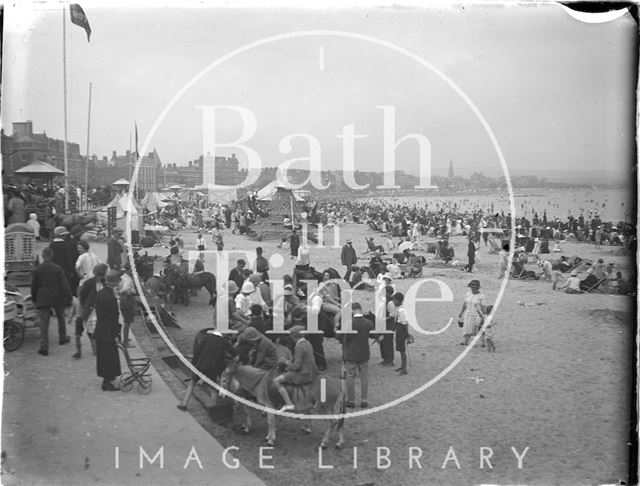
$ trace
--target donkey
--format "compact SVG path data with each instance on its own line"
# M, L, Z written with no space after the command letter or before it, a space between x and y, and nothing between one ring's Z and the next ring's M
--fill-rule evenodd
M210 295L209 304L215 307L216 303L216 278L212 273L208 272L189 273L185 272L183 268L178 267L174 265L167 265L164 271L167 283L175 289L177 300L187 305L190 303L190 290L198 290L203 287L206 288Z
M318 376L312 383L304 385L286 385L288 391L295 408L295 413L337 415L345 413L345 394L341 381L331 376ZM270 371L261 370L254 367L241 365L236 357L229 365L227 369L228 374L239 386L243 390L254 396L260 405L272 409L281 404L281 398L272 380L279 372L277 367ZM336 431L339 437L334 447L341 448L344 443L344 418L331 419L320 445L325 450L328 446L332 432ZM268 433L265 439L267 445L274 446L276 438L276 425L275 414L267 412ZM248 433L251 427L251 421L249 410L245 406L245 424L242 429ZM302 430L307 434L311 433L311 419L307 419L303 425ZM321 380L325 380L325 400L321 402Z
M165 280L157 276L153 275L145 280L145 285L152 293L156 295L160 298L166 303L168 303L168 298L170 291L170 287Z

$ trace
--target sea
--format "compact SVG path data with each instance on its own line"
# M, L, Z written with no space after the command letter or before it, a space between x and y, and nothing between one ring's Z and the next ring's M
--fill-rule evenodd
M536 212L540 218L546 209L547 219L559 218L564 221L568 216L578 217L581 215L588 219L598 214L603 221L620 222L634 222L636 201L631 189L606 189L594 188L562 189L524 189L516 190L514 195L515 213L516 217L525 217L531 220ZM506 193L456 194L443 194L407 195L397 196L389 195L368 199L372 201L384 201L391 204L414 205L433 210L437 210L443 207L456 209L461 212L480 210L492 214L504 212L505 215L511 212L509 197Z

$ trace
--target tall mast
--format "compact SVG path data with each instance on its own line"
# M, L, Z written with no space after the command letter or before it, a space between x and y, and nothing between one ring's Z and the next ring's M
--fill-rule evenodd
M62 13L63 13L62 19L63 23L63 82L64 124L64 144L63 148L64 160L64 179L65 201L65 214L69 209L69 183L68 164L67 141L67 84L66 61L66 37L65 4L63 3Z

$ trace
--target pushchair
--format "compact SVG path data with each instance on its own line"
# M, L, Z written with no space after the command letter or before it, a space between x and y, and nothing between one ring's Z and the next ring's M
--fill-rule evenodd
M123 373L120 377L120 389L124 392L128 392L132 390L135 382L137 382L137 389L139 393L144 394L150 393L152 388L152 380L151 375L147 373L150 367L150 359L146 357L142 358L130 358L127 347L120 343L117 344L124 357L129 371Z
M13 290L7 288L5 291L4 314L4 336L3 343L5 351L10 352L14 351L20 348L24 340L25 334L25 330L31 328L38 328L38 321L37 312L34 306L30 295L25 298L17 289Z

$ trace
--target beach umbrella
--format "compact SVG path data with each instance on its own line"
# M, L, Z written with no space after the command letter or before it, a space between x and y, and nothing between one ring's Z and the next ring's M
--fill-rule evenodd
M129 186L130 184L130 182L123 178L120 179L116 181L111 184L113 186Z

